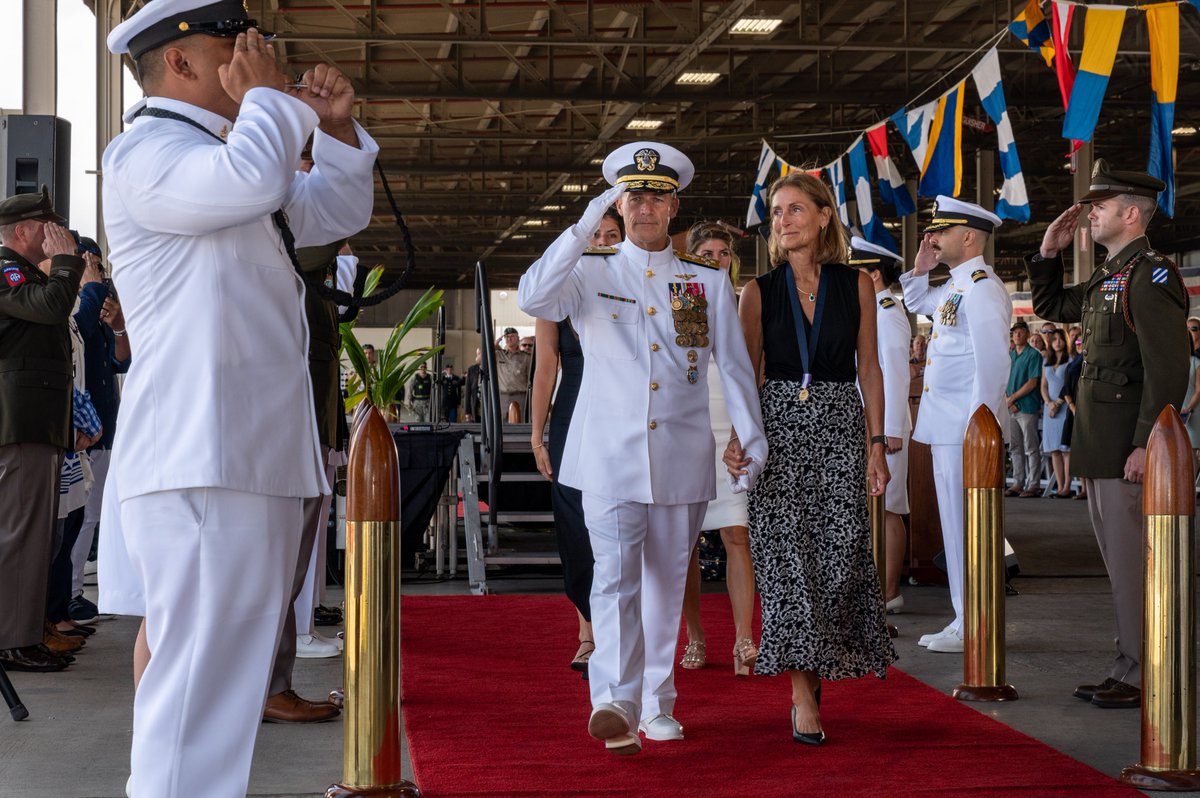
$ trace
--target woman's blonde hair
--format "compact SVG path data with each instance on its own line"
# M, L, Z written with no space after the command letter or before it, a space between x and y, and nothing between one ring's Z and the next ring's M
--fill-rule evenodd
M740 260L736 253L733 235L723 226L716 222L704 221L694 224L688 231L686 241L686 251L690 254L696 254L699 247L706 241L714 239L724 241L728 246L732 256L729 272L730 279L733 285L737 287L740 265Z
M849 242L837 216L836 202L830 189L827 184L803 171L791 171L786 175L775 180L768 190L768 209L772 208L774 197L778 191L788 187L796 189L804 193L820 208L829 208L831 212L829 223L822 228L817 241L816 259L818 263L843 263L847 257ZM775 265L786 261L786 253L779 244L773 231L768 243L770 261Z

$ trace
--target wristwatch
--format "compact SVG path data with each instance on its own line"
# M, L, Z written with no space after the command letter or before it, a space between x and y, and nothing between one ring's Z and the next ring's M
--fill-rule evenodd
M887 437L884 435L877 435L870 438L870 444L880 444L886 447L887 445Z

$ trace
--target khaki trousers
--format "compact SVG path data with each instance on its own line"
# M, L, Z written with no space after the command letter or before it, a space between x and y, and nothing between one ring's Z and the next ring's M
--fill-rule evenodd
M1086 479L1089 511L1097 541L1110 579L1117 630L1116 644L1117 654L1109 677L1140 688L1142 640L1144 565L1142 501L1143 485L1116 479Z

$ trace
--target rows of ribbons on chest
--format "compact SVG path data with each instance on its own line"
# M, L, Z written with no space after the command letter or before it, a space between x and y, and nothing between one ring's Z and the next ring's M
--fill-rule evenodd
M703 282L669 282L670 302L673 323L676 334L675 341L677 346L687 349L686 357L689 364L686 376L688 382L693 385L698 384L699 378L698 366L699 354L695 349L709 347L708 302ZM603 299L636 304L636 300L599 291L596 295Z

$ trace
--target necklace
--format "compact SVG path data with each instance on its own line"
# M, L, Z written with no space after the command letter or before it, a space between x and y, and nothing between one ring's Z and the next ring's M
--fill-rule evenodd
M807 300L814 303L816 299L816 295L814 291L805 291L797 287L797 293L802 299L807 298Z

